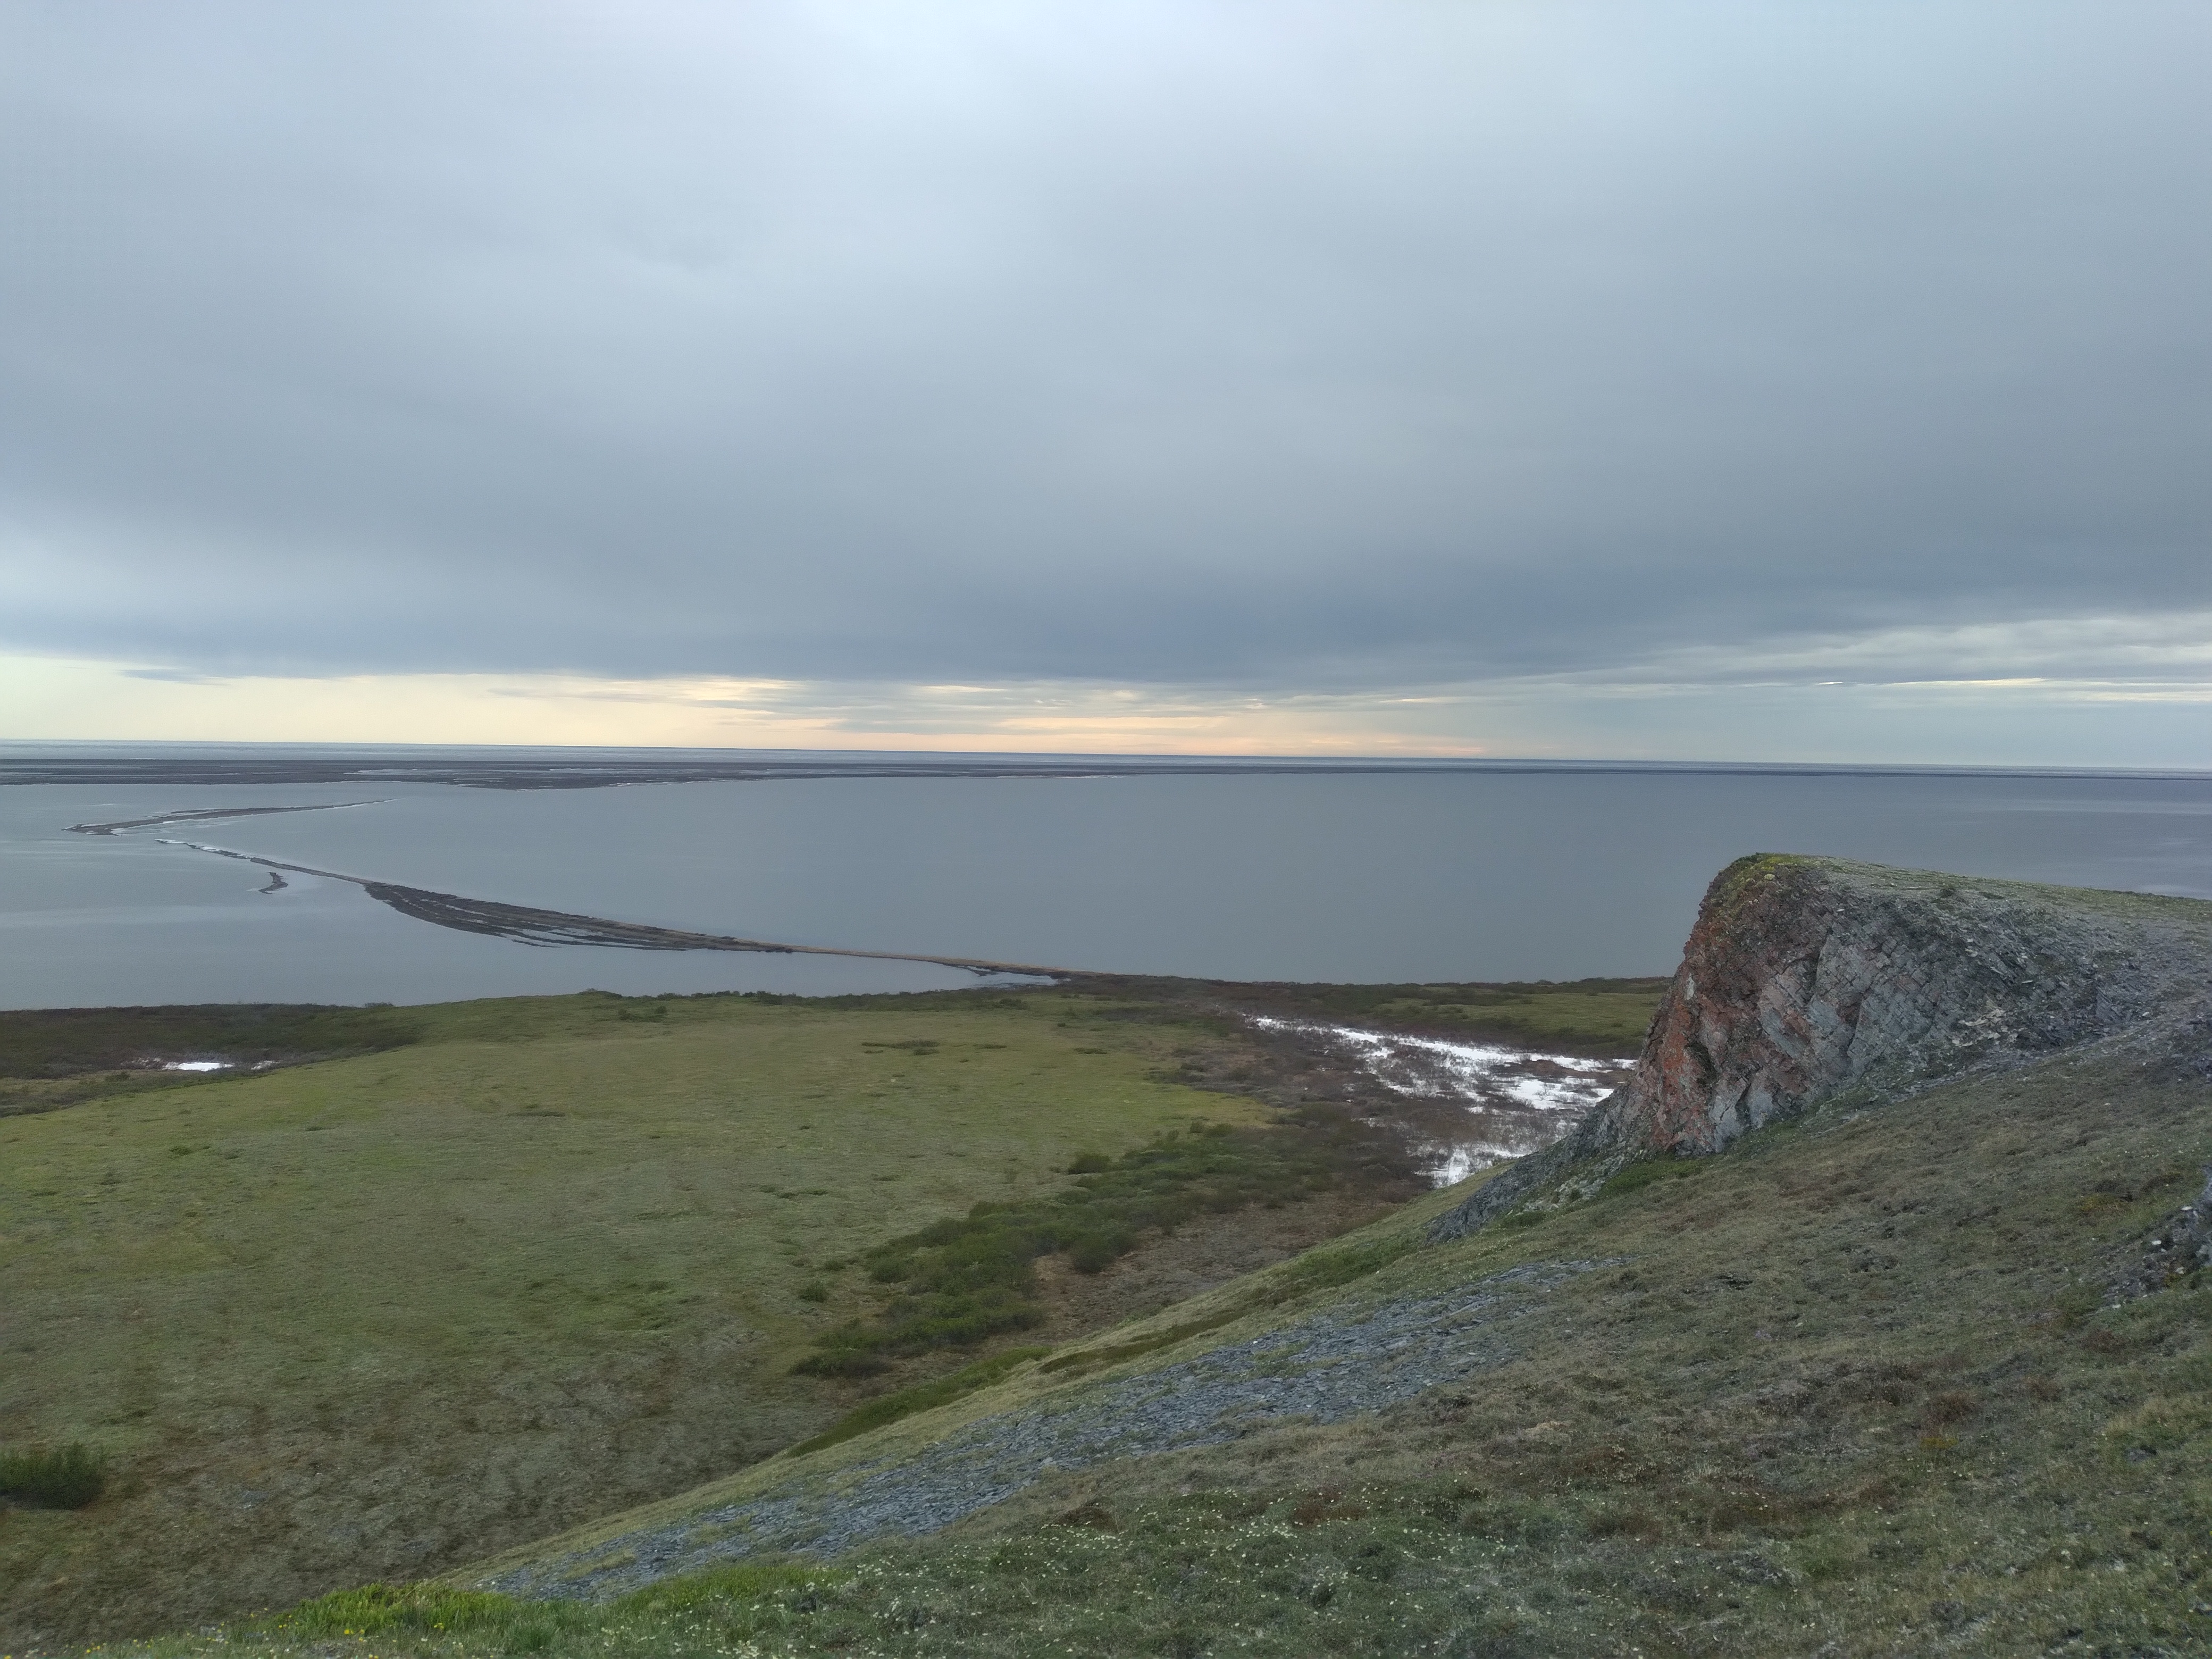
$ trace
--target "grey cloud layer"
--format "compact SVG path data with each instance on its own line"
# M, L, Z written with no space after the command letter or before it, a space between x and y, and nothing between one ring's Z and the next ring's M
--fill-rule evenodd
M1333 4L148 7L91 3L0 10L0 630L10 645L196 670L495 669L890 678L1075 678L1332 687L1553 672L1893 629L2101 617L2153 617L2212 608L2212 102L2202 95L2212 18L2200 5L1510 6Z

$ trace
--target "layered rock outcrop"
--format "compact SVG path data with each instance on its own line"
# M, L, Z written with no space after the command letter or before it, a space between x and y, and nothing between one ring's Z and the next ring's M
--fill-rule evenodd
M1834 861L1761 855L1737 861L1714 880L1632 1080L1603 1105L1610 1142L1632 1142L1649 1151L1696 1154L1717 1151L1744 1133L1851 1088L1887 1091L1981 1062L2069 1047L2142 1021L2177 989L2202 988L2209 962L2201 906L2135 896L1979 881Z
M1850 1094L1876 1098L1975 1066L2007 1064L2124 1030L2212 982L2212 903L1970 878L1820 859L1759 854L1735 862L1715 878L1631 1080L1597 1106L1560 1145L1495 1179L1437 1224L1437 1237L1455 1237L1591 1158L1709 1154L1765 1123Z

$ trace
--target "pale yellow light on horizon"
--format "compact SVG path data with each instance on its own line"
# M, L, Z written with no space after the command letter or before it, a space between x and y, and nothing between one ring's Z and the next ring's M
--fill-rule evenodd
M89 660L0 655L0 739L20 741L167 741L761 748L1285 755L1320 753L1463 757L1485 751L1458 736L1408 729L1389 715L1416 701L1384 696L1266 701L1119 687L834 686L780 681L703 678L622 680L550 675L425 674L301 677L169 675Z
M178 675L106 662L0 653L0 741L256 742L1407 757L1510 757L2212 769L2211 676L2135 680L2018 677L1684 680L1559 676L1346 692L1255 695L1224 688L1056 683L908 684L701 677L630 680L549 674L389 674L313 677Z

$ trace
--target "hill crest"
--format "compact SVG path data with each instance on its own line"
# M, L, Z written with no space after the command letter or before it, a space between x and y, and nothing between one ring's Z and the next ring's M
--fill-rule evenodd
M1852 1095L1884 1098L1978 1069L2002 1069L2130 1029L2204 992L2212 963L2212 904L2195 900L1984 879L1802 856L1755 854L1730 864L1714 878L1631 1078L1545 1154L1522 1161L1434 1224L1437 1240L1462 1236L1595 1160L1604 1176L1641 1157L1711 1155L1764 1125Z

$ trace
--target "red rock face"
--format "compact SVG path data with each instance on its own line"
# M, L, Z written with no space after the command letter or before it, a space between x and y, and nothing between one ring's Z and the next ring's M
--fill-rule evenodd
M1896 1101L1918 1084L1974 1066L2008 1063L2136 1026L2167 1008L2203 1032L2197 1069L2212 1073L2212 905L2203 902L1976 879L1809 858L1759 854L1734 864L1715 878L1632 1077L1551 1147L1506 1168L1431 1222L1427 1237L1438 1243L1471 1233L1546 1188L1650 1154L1714 1153L1760 1124L1835 1100Z
M1802 881L1773 870L1717 881L1707 897L1629 1089L1638 1106L1638 1138L1654 1148L1695 1153L1717 1150L1737 1134L1807 1099L1815 1084L1812 982L1831 920Z
M1715 1152L1749 1130L1854 1087L1899 1088L1984 1060L2070 1045L2142 1019L2179 981L2203 982L2204 952L2200 930L2124 912L2132 899L1806 859L1759 856L1733 864L1714 881L1631 1082L1601 1106L1586 1141L1691 1155Z

